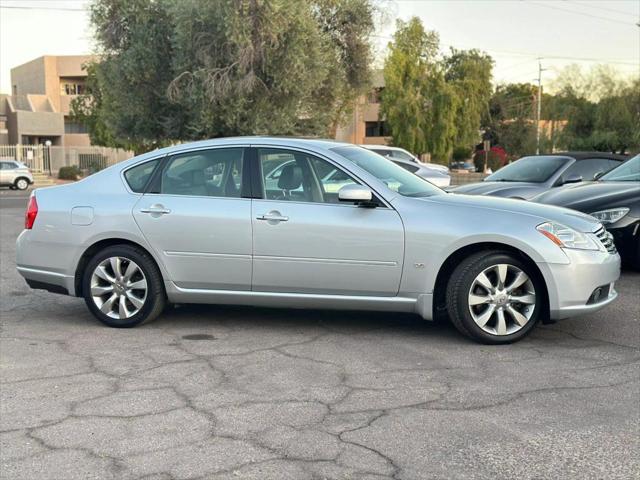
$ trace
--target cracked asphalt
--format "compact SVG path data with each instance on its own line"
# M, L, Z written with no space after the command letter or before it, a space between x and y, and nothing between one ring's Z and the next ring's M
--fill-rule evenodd
M4 193L0 199L0 477L8 479L317 479L640 479L640 274L626 271L618 286L622 298L603 312L537 328L527 340L506 347L481 346L463 338L447 325L435 325L410 315L349 312L273 310L244 307L185 306L167 311L157 321L136 329L120 330L103 327L89 315L82 300L29 289L15 270L15 239L22 227L25 198Z

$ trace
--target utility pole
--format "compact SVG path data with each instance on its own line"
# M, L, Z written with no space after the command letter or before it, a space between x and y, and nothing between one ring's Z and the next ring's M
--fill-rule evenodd
M544 70L541 65L541 58L538 58L538 78L537 107L536 130L536 154L538 155L540 152L540 131L541 109L542 94L541 75Z

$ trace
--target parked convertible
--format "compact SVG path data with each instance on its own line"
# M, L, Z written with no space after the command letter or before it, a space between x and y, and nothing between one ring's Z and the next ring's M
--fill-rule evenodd
M590 214L603 223L607 230L612 234L616 246L619 251L623 261L640 270L640 154L601 177L597 181L577 184L558 189L554 189L535 197L534 201L546 204L562 206Z
M599 310L616 299L614 284L619 276L620 260L601 224L593 217L566 209L512 200L449 194L367 149L331 141L249 137L206 141L156 150L113 166L76 183L36 190L29 200L24 229L17 241L17 269L31 287L83 297L90 311L102 322L112 327L132 327L159 315L167 302L190 303L246 304L282 307L356 309L413 312L431 320L436 312L446 311L459 331L483 343L508 343L524 338L542 318L558 319ZM281 164L286 164L273 184L265 178ZM348 181L334 192L333 171Z
M593 180L595 176L607 172L619 165L629 157L599 152L590 153L580 152L569 152L550 155L526 156L502 168L485 178L482 182L465 185L449 190L456 193L480 195L487 195L510 198L529 199L545 191L567 184Z

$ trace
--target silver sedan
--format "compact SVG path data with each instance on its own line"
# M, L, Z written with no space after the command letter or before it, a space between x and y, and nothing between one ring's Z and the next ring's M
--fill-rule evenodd
M461 333L484 343L509 343L525 337L540 319L559 319L602 309L617 297L614 285L619 276L620 260L608 234L594 218L570 210L514 200L449 194L376 154L354 145L329 141L248 137L205 141L154 151L113 166L76 183L36 190L30 198L23 231L17 241L17 269L31 287L82 297L95 317L112 327L131 327L159 316L167 303L246 304L279 307L357 309L415 313L428 320L446 314Z

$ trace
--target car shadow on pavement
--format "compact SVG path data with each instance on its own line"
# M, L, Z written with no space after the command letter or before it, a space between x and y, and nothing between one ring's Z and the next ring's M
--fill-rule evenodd
M378 335L405 335L438 338L466 342L448 322L438 322L426 321L417 315L391 312L350 311L340 310L311 310L268 308L244 306L199 305L187 305L169 306L162 315L149 325L161 328L209 329L215 327L219 327L249 330L253 328L295 333L307 331L311 334L319 329L338 334L376 333Z

